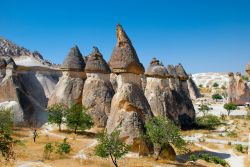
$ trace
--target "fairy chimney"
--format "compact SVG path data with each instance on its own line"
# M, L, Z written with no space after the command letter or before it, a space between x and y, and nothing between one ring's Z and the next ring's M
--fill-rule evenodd
M62 103L68 105L71 103L81 103L82 99L82 92L84 84L84 79L85 81L86 75L84 70L85 66L85 63L81 53L77 46L74 46L70 51L65 59L61 68L63 74L56 86L55 89L49 99L48 106L50 106L53 104L58 103Z
M99 51L97 47L94 47L92 53L88 56L86 65L85 70L87 74L87 78L84 84L83 90L82 103L82 104L88 108L88 113L92 116L95 126L103 128L106 126L107 121L110 111L112 98L114 94L114 91L111 84L110 79L110 69L108 65Z
M131 42L123 29L121 25L117 25L116 29L117 43L113 51L109 64L111 68L112 72L117 74L117 90L112 100L111 107L111 111L108 119L106 128L109 134L111 132L116 128L121 130L121 136L126 142L132 146L132 151L137 151L143 153L148 152L148 147L144 140L141 139L141 134L145 133L144 125L146 120L153 116L148 102L142 90L140 74L144 74L144 67L140 62L138 58L135 50Z

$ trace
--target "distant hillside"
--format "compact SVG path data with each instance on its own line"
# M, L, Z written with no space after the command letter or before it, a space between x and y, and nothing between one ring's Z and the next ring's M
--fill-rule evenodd
M2 37L0 37L0 58L1 56L6 57L12 57L17 65L24 66L36 66L49 67L53 66L56 67L56 65L54 65L48 61L43 59L43 56L37 51L35 51L33 52L23 47L19 46L8 40Z
M192 77L197 86L202 85L204 87L212 87L212 86L215 82L219 84L219 87L223 86L222 85L226 86L229 80L227 73L215 73L209 72L211 73L197 73L192 75Z

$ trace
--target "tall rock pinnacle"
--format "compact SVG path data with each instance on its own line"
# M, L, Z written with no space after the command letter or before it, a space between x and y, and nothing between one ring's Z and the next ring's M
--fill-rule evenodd
M123 29L121 25L118 24L116 28L117 44L116 46L113 50L111 58L109 62L109 64L111 68L113 73L126 73L143 74L144 72L144 68L142 64L141 64L139 60L136 52L130 40L127 35Z
M85 63L81 53L78 47L76 46L75 46L72 48L71 49L63 63L62 68L62 70L73 71L83 71L85 67Z

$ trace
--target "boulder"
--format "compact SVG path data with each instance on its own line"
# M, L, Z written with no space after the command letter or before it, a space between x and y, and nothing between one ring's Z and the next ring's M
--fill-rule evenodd
M144 72L144 68L140 62L138 58L135 50L131 42L125 32L120 25L117 25L116 31L117 39L117 44L112 53L111 58L109 62L112 72L117 74L116 79L117 86L117 90L112 100L111 107L110 115L109 115L106 128L109 133L118 128L121 132L121 136L126 142L132 146L132 151L136 151L142 153L149 153L149 148L146 142L141 138L141 134L145 133L144 125L147 119L151 118L153 115L150 108L149 104L146 98L142 89L141 82L141 76Z
M250 89L247 84L242 78L240 73L236 73L236 75L232 74L234 73L230 73L228 74L229 78L229 82L227 88L228 98L228 102L233 103L237 105L243 105L248 102L250 102Z
M85 70L87 74L87 78L84 85L82 93L83 94L82 99L82 104L88 108L88 113L92 116L95 126L103 128L106 126L107 121L110 111L112 98L114 94L114 91L110 81L110 69L105 60L104 60L102 55L96 47L95 46L93 51L88 57Z

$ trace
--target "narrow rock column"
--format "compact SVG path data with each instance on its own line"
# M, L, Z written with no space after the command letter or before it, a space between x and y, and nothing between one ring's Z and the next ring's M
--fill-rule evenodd
M86 78L86 74L84 70L85 68L85 63L81 53L77 46L74 46L70 51L65 60L61 68L63 74L56 86L55 89L50 97L48 102L48 106L50 106L56 103L62 103L68 105L72 103L82 103L82 92L84 84L84 82Z
M140 75L144 73L144 68L140 62L134 49L131 42L124 31L120 25L117 25L116 31L117 39L117 44L113 51L109 64L111 68L113 73L117 74L116 82L117 84L117 90L112 100L111 107L111 111L108 119L106 128L109 133L118 128L121 132L121 136L126 142L132 146L132 151L143 153L149 152L149 148L145 141L141 138L141 134L145 133L144 125L147 119L151 118L153 115L150 109L149 105L142 89L141 82L141 77Z
M86 65L85 70L87 74L87 78L84 85L82 99L82 104L88 108L88 113L92 116L94 123L96 127L105 128L106 124L110 111L112 98L114 94L114 91L110 81L110 69L108 65L99 51L98 48L94 47L93 52L88 56Z

